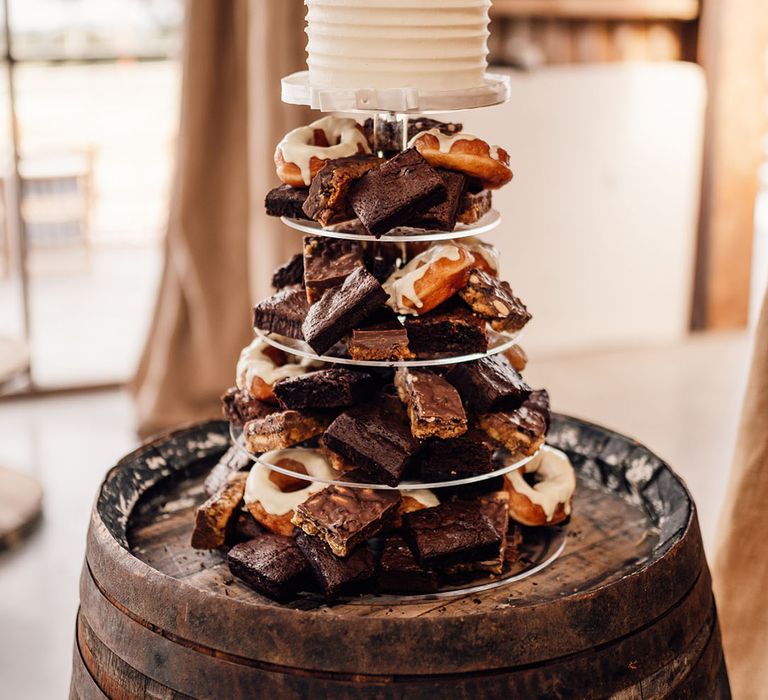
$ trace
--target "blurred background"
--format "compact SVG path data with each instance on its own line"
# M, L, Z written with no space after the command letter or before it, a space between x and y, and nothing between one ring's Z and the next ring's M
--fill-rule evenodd
M494 0L489 62L512 78L512 100L499 107L455 116L468 130L509 149L515 180L495 198L505 222L488 238L502 249L502 272L535 315L524 338L530 384L548 386L556 410L599 422L637 438L661 455L687 480L699 507L705 543L711 555L746 382L752 331L768 280L768 81L768 13L759 0ZM176 158L181 113L185 7L183 0L6 0L0 7L0 465L42 486L43 522L25 543L0 557L0 674L7 697L54 698L67 693L77 586L91 501L106 469L138 443L136 405L126 385L134 377L152 320L161 276L174 177L183 179L185 158ZM258 259L274 257L256 210L275 178L251 178L264 185L251 199L251 291L240 289L254 302L269 282ZM253 138L246 151L254 166L271 173L273 135L266 126L268 138ZM270 57L251 18L251 72ZM211 359L233 375L236 352L217 353L218 335L207 336ZM278 100L279 84L250 97L262 111ZM291 2L295 15L290 40L303 47L301 2ZM250 0L251 16L266 16L267 0ZM7 516L12 504L0 495L0 531ZM299 247L298 234L285 230L286 247ZM248 133L261 133L253 104ZM210 230L210 246L217 246L225 231ZM202 283L216 285L227 273L226 268ZM27 501L32 511L40 504L40 491ZM246 336L248 308L238 309ZM218 162L211 183L227 166ZM205 173L206 151L196 165Z

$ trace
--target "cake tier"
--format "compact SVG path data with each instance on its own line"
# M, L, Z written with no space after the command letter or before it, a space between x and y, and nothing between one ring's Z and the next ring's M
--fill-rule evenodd
M514 454L500 448L494 459L498 467L485 473L462 477L425 479L407 479L394 486L362 480L351 479L343 473L330 468L312 471L301 471L290 468L290 464L297 464L305 453L315 451L304 447L288 448L261 454L250 452L244 439L242 427L230 423L230 438L241 454L265 469L276 472L300 481L325 485L335 485L358 489L395 490L414 494L417 498L419 493L425 490L452 488L492 480L522 468L537 456L539 450L530 455ZM316 452L320 460L325 461L320 452ZM292 452L298 456L296 460L291 459ZM545 446L539 449L546 450L550 449Z
M472 89L482 85L486 68L489 0L307 0L308 69L311 86L315 88L397 88L406 86L428 91Z

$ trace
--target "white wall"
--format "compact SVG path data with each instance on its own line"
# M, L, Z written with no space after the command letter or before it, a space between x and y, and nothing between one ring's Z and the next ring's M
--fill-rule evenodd
M703 73L697 65L682 63L556 66L527 73L512 73L512 101L499 107L451 115L464 121L465 129L509 149L515 179L495 196L495 206L504 215L501 227L485 237L502 248L502 272L535 315L524 337L527 350L540 354L596 348L665 343L685 335L688 323L698 209L705 92Z

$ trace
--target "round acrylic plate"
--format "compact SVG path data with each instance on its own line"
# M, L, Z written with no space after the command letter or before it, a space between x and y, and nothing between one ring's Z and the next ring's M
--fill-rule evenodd
M504 475L522 467L532 460L538 452L529 456L513 455L507 452L501 452L495 458L505 465L491 472L464 478L445 481L404 481L396 486L350 481L344 480L344 475L340 473L338 479L326 479L296 472L284 467L264 461L260 455L250 452L247 447L240 427L230 423L230 434L233 444L253 461L263 467L304 481L355 488L369 488L377 490L388 490L411 491L429 489L447 488L476 483ZM291 448L280 451L289 457Z
M324 227L314 221L294 219L286 217L281 217L282 222L288 226L305 234L316 235L340 239L382 242L421 242L440 241L457 239L484 234L498 227L501 222L501 215L495 210L490 210L476 223L468 225L458 224L453 231L441 231L429 230L407 227L398 227L379 237L366 233L364 229L355 230L341 226Z
M422 367L448 365L478 360L505 351L519 342L522 331L515 333L502 333L488 330L489 346L485 353L475 353L458 356L451 356L428 359L421 359L390 361L386 360L358 360L339 355L329 354L318 355L304 341L266 332L258 328L253 328L256 335L262 338L270 345L289 354L307 359L323 362L356 366L377 367Z
M523 528L523 540L518 548L520 555L519 559L512 563L506 563L502 574L496 575L475 572L443 581L436 592L421 594L382 594L368 593L362 596L342 598L343 602L351 603L370 604L374 601L378 603L396 603L438 599L456 596L474 594L512 584L539 573L555 562L565 549L567 537L567 524L537 528ZM318 593L305 592L301 594L304 598L317 599Z
M501 104L510 99L510 80L508 76L486 72L484 83L476 88L448 91L424 91L411 87L381 89L361 87L357 88L321 88L310 85L309 71L301 71L282 78L282 101L289 104L306 105L323 112L389 112L405 114L419 114L442 113L478 108Z

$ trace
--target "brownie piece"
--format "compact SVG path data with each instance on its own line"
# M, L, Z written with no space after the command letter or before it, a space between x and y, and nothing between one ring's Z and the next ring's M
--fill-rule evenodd
M351 336L346 341L348 350L352 359L365 360L395 361L414 358L415 356L410 350L407 332L395 313L388 307L382 307L369 317L361 327L353 329Z
M306 288L307 298L310 303L318 301L326 290L342 285L345 279L357 268L364 266L363 252L358 242L346 240L308 236L304 238L303 256L304 284Z
M498 575L502 573L506 559L506 553L508 542L507 534L509 523L509 494L504 490L481 496L476 499L482 511L500 537L498 548L491 558L456 564L443 569L447 573L460 573L470 571L484 571Z
M283 602L291 599L309 579L309 566L297 544L291 537L265 533L254 539L234 546L227 554L227 563L232 574L242 580L261 594L278 601Z
M325 596L329 598L362 590L370 583L375 574L374 558L372 553L364 543L345 558L336 557L327 545L319 538L308 535L299 529L295 534L295 540L299 548L308 562Z
M264 530L250 513L246 510L239 510L235 516L231 524L226 543L231 546L257 538L263 534Z
M303 341L302 324L310 310L305 290L298 287L286 287L270 297L262 301L255 306L253 320L254 326L260 329Z
M204 482L204 488L207 495L210 496L214 495L225 483L230 474L248 470L252 463L248 456L243 454L241 450L235 446L231 446L225 453L207 476Z
M381 397L377 401L352 408L338 416L327 429L322 439L326 446L363 470L373 482L396 486L419 447L419 443L411 434L403 407L398 400L392 397Z
M501 536L483 511L479 503L471 501L454 501L441 504L437 506L408 513L403 516L406 537L422 565L433 566L448 566L464 562L489 559L497 555L501 540Z
M194 528L191 540L191 546L196 549L212 549L224 546L230 522L238 509L242 502L247 476L247 472L236 472L229 475L226 481L217 492L197 508Z
M550 423L550 414L549 397L546 390L538 390L531 393L528 399L524 401L520 407L514 410L480 414L478 418L478 425L491 437L512 452L528 455L534 454L544 442Z
M427 441L420 455L419 462L419 472L424 481L459 479L492 472L496 466L492 460L497 447L483 431L473 428L461 436L447 440L436 438Z
M348 556L355 547L376 534L395 516L402 497L398 491L331 485L311 495L295 509L292 523L308 534L318 537L325 542L336 556L343 557Z
M247 393L242 391L236 387L230 387L221 397L223 413L226 418L235 424L240 426L249 421L258 418L264 417L276 411L276 407L272 405L254 398Z
M367 269L371 272L378 281L382 283L387 280L397 267L399 261L403 259L403 251L399 243L377 241L368 243L365 248L365 260Z
M269 191L266 196L265 201L267 215L280 217L284 216L290 218L307 220L310 218L303 212L303 206L308 196L309 188L303 187L294 187L284 184Z
M378 584L380 589L387 592L408 593L416 594L433 592L437 590L438 584L436 572L420 565L410 548L403 538L398 535L392 535L386 539L379 562L378 571Z
M485 321L472 314L464 305L450 301L426 314L406 318L405 323L411 351L421 358L437 357L447 355L461 355L486 352L488 348L488 340Z
M477 268L471 271L467 285L459 291L459 295L475 313L489 320L493 329L499 331L520 331L532 317L521 300L514 295L508 282L502 281Z
M342 368L333 368L315 371L295 377L286 378L275 383L273 390L282 408L295 410L346 407L359 403L371 396L376 383L373 375L361 371Z
M306 200L303 205L303 214L325 226L355 218L348 200L349 191L354 182L370 170L379 166L382 160L375 154L360 154L352 156L327 160L312 180Z
M364 268L360 267L347 277L341 286L327 291L318 302L310 307L302 326L302 332L306 341L318 354L322 354L328 350L338 341L386 301L387 295L379 282Z
M467 225L475 223L481 219L492 207L492 192L489 190L485 190L475 193L465 190L462 197L457 214L457 222Z
M521 376L512 366L508 359L502 355L498 354L474 361L453 365L445 375L447 380L457 388L465 405L479 413L517 408L530 396L531 389Z
M451 231L455 228L459 208L466 185L466 178L459 172L438 168L437 171L442 179L446 189L447 195L444 201L435 205L408 221L408 225L413 227L432 230Z
M455 388L441 376L425 369L414 369L398 368L395 377L395 382L401 401L406 405L411 425L411 431L414 437L421 438L433 437L450 438L456 437L466 432L468 425L467 418L459 395Z
M327 415L319 412L303 413L293 410L286 410L271 414L268 416L250 421L244 425L243 433L249 452L258 453L294 446L322 433L330 419Z
M420 213L445 200L447 192L441 177L415 149L409 149L399 154L376 169L370 171L356 182L350 193L349 198L354 211L369 233L378 237L395 227L405 224Z
M304 282L304 262L302 254L298 253L292 256L288 262L282 265L275 270L272 277L272 286L277 290L296 285L303 286Z

